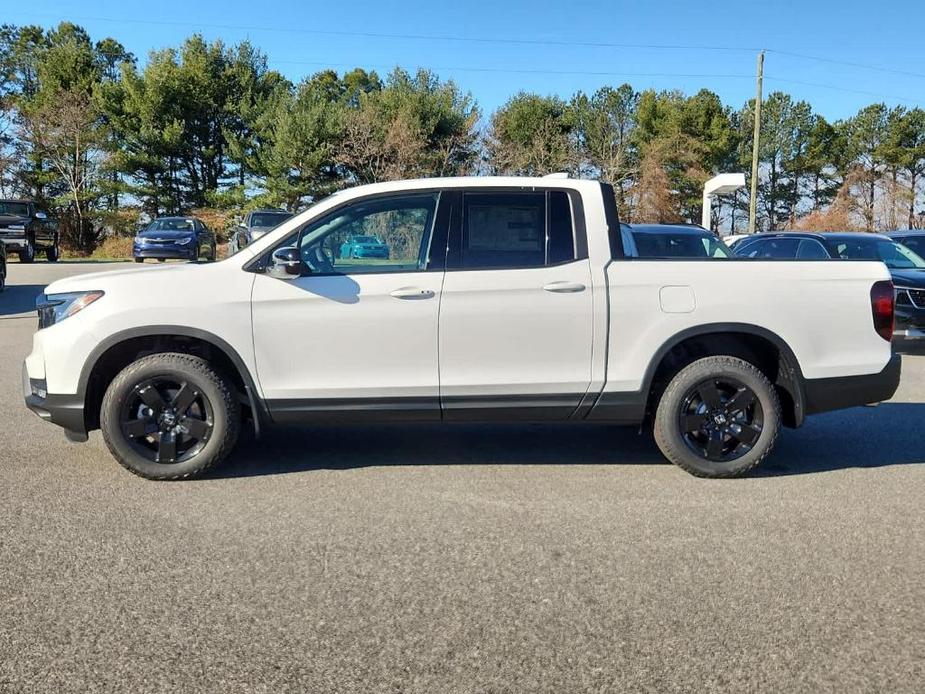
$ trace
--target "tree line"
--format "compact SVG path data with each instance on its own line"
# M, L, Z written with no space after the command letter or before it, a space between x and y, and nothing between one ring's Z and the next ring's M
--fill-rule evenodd
M151 217L207 209L234 213L262 205L293 210L345 186L400 178L473 174L543 175L557 170L613 183L622 217L629 221L671 222L699 219L703 182L718 172L751 170L753 101L733 109L707 88L689 96L679 91L637 90L626 84L568 98L520 92L485 118L471 94L423 68L413 73L397 68L385 76L360 68L341 74L326 69L296 84L268 67L267 55L247 41L232 45L192 35L178 47L152 51L143 66L113 37L94 41L82 27L65 21L55 28L0 26L0 194L30 197L57 214L66 247L90 253L106 233L127 233L141 210ZM774 91L762 102L757 209L760 228L877 229L919 226L925 158L925 110L873 103L846 120L829 122L808 103ZM740 191L714 207L714 223L739 232L746 226L748 191Z

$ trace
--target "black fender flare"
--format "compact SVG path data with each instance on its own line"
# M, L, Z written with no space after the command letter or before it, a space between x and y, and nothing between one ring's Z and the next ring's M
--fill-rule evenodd
M101 340L93 349L82 367L78 384L78 396L81 402L85 402L91 377L102 356L111 348L123 342L141 337L174 336L193 338L208 343L228 356L242 380L254 417L255 434L259 437L261 421L269 421L270 417L264 401L259 397L255 380L243 359L227 341L211 332L190 326L161 324L131 328L114 333Z
M671 350L686 340L718 333L737 333L751 335L765 339L777 349L786 372L778 375L776 384L785 390L793 400L795 426L799 427L805 419L805 405L804 378L798 361L789 345L777 334L765 328L747 323L724 322L699 325L680 331L664 342L657 350L647 366L643 381L642 392L649 394L656 371L664 358Z

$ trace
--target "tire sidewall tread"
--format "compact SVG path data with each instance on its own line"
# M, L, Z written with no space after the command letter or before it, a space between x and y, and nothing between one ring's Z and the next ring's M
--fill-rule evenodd
M712 356L699 359L684 367L672 379L660 398L655 417L654 436L659 449L669 461L695 476L709 478L730 478L744 475L763 462L773 448L779 433L781 422L781 407L776 390L762 371L753 364L738 357L726 356ZM725 463L709 461L698 456L687 447L677 424L680 401L688 390L699 382L712 376L721 377L725 375L737 379L753 390L762 407L764 420L761 435L752 450L739 458Z
M193 355L169 352L152 354L141 358L126 366L111 382L104 395L100 415L100 423L104 440L111 453L121 465L133 473L147 479L167 481L188 479L203 474L223 460L232 450L237 440L240 426L240 406L232 385L204 359ZM184 377L194 382L208 398L213 410L214 425L210 438L203 449L190 461L173 464L159 464L146 460L131 448L121 430L120 413L124 400L138 382L156 376Z

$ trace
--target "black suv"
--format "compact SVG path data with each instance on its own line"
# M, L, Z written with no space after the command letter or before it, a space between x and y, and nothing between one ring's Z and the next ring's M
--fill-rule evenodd
M38 252L44 252L48 261L55 262L59 257L59 242L57 226L54 222L48 219L45 213L38 211L32 201L13 199L0 199L0 240L8 251L16 251L22 263L32 263Z
M925 260L914 251L889 236L872 233L832 232L814 233L790 232L770 232L743 239L736 244L733 250L736 257L766 259L807 260L841 259L848 260L880 260L889 268L896 293L893 345L903 351L925 348Z

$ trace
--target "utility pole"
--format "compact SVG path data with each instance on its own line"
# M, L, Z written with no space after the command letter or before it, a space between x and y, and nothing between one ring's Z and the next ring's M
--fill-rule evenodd
M756 230L757 192L759 165L760 126L761 120L762 91L764 56L763 49L758 55L757 62L756 93L756 98L754 112L754 123L751 174L748 228L748 233L753 234Z

